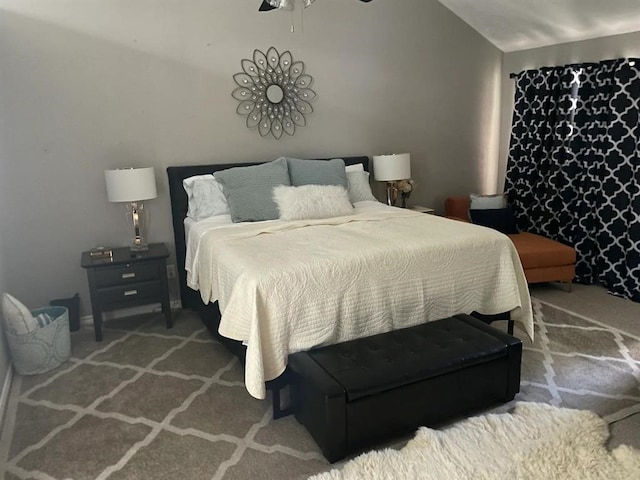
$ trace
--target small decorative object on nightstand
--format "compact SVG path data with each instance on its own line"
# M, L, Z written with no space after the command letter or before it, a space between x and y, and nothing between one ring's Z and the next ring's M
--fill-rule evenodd
M165 245L161 243L151 244L147 250L139 252L132 252L129 247L112 248L109 262L91 255L91 251L82 252L81 266L87 270L89 284L96 341L102 341L102 315L104 311L156 303L161 303L162 311L165 315L167 328L172 328L172 321L166 263L169 253Z
M402 208L407 208L407 201L409 198L413 189L415 188L415 181L412 179L404 179L396 182L396 187L400 193L401 199L401 204Z
M421 206L413 206L408 208L411 210L416 211L421 213L430 214L435 214L435 210L432 208Z

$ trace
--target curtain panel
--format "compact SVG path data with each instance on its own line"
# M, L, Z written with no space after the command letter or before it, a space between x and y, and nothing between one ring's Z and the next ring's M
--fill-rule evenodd
M640 61L636 59L618 59L596 63L549 67L521 72L516 75L516 91L505 186L520 229L540 234L574 247L577 253L576 281L580 283L601 283L615 294L640 301L640 133L639 113L640 93Z

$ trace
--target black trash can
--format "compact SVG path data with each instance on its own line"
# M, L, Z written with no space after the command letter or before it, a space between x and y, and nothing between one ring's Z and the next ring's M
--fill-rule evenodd
M69 298L56 299L49 302L50 306L62 306L68 308L69 322L69 331L75 331L79 330L80 326L79 303L79 295L77 292L73 297Z

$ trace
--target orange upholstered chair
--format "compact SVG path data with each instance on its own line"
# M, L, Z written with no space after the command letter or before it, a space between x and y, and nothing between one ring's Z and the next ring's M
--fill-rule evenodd
M528 283L553 282L563 282L568 284L569 288L575 276L576 251L571 247L536 234L525 232L508 235L516 247ZM452 196L445 199L445 211L447 217L468 222L468 214L470 203L469 197L461 196Z

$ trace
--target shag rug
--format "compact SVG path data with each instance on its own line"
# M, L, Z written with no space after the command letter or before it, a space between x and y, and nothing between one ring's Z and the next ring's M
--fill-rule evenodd
M640 479L640 451L624 445L609 452L605 445L609 435L607 423L591 411L560 408L538 403L518 402L512 413L492 414L470 418L444 430L434 430L424 427L420 428L413 439L401 450L385 450L366 453L352 460L340 468L310 478L316 480L445 479L449 480L466 479L588 480L593 479L619 480Z

